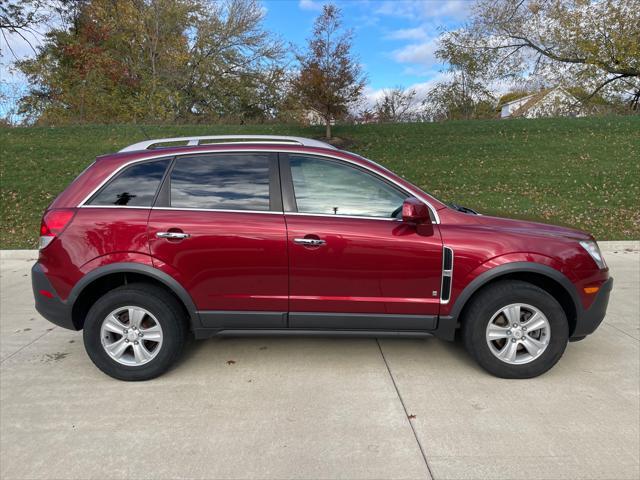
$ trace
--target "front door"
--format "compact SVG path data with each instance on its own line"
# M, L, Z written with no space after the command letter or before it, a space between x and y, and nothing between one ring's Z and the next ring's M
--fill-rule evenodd
M268 153L217 153L178 157L169 172L150 216L148 227L149 243L154 265L172 275L189 291L198 309L204 328L285 328L288 303L288 270L285 220L282 212L277 161L277 155Z
M289 199L286 217L290 266L290 308L289 326L293 328L428 330L435 328L439 307L439 297L442 267L442 245L437 226L420 229L402 222L400 218L402 203L410 195L381 177L350 164L336 160L306 155L281 155L284 189L293 193L294 199Z

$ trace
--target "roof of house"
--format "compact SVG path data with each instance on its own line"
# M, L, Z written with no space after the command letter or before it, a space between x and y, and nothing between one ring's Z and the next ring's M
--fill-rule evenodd
M535 96L537 94L531 94L529 95L524 95L508 102L503 103L499 106L501 107L504 107L512 104L517 103Z
M527 98L527 101L512 113L511 116L516 116L521 115L528 110L538 103L553 91L558 90L562 92L566 95L573 98L574 98L577 103L578 99L570 93L561 87L550 88L544 89L537 93L523 98ZM521 97L520 101L524 99Z

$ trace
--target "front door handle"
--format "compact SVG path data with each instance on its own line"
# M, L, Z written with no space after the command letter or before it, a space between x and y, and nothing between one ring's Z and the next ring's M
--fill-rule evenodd
M190 237L190 234L181 232L168 231L166 232L158 232L156 233L156 237L160 238L173 239L185 239Z
M321 239L309 238L295 238L293 239L294 243L306 246L322 246L326 244L326 241Z

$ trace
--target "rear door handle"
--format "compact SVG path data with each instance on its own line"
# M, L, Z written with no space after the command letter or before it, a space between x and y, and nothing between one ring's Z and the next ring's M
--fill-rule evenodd
M294 243L306 246L322 246L326 244L326 241L321 239L305 238L295 238L293 239Z
M160 238L173 239L185 239L190 237L190 234L181 232L175 232L169 231L167 232L158 232L156 233L156 237Z

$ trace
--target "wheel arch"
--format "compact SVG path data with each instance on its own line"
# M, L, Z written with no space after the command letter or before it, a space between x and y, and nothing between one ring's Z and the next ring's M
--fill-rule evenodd
M497 282L510 279L524 281L535 285L543 289L557 300L565 312L569 325L570 335L575 331L578 316L582 310L580 300L573 284L563 273L549 266L531 262L511 262L493 268L476 277L458 296L455 301L449 317L455 320L456 325L463 321L466 309L470 304L470 300L482 290Z
M129 283L140 282L155 284L174 296L179 302L189 317L191 330L201 326L196 306L188 292L179 282L169 275L151 266L132 262L119 262L96 268L84 276L73 288L67 300L67 304L72 306L72 317L75 328L79 330L83 328L84 320L91 305L101 296L113 289Z

